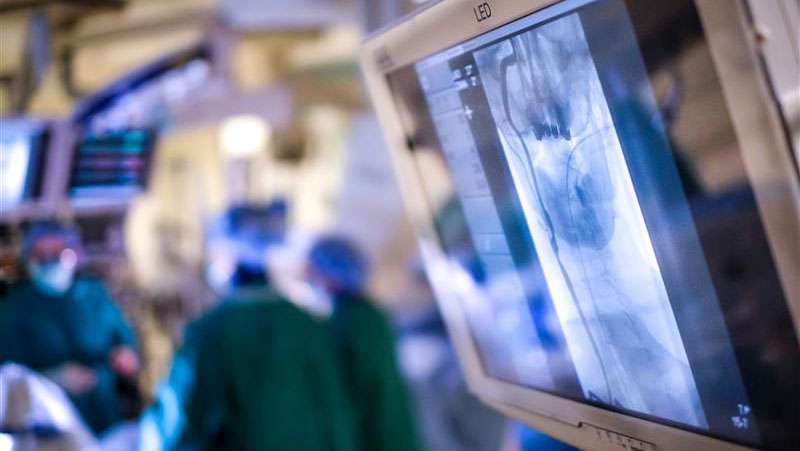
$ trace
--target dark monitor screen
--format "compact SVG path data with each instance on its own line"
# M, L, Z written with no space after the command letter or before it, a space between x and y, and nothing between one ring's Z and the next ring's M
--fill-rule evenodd
M36 120L1 118L0 135L0 210L8 210L38 198L42 192L43 175L48 137L48 128L43 122Z
M750 445L777 447L800 443L800 351L781 284L697 12L689 1L677 20L661 20L648 2L567 0L388 74L412 154L431 208L441 247L458 268L453 276L485 374L494 379L547 392L611 410Z
M69 195L73 198L107 198L111 199L133 195L140 192L146 187L149 175L154 137L154 132L147 130L122 130L96 135L86 135L76 145L72 165L69 188Z

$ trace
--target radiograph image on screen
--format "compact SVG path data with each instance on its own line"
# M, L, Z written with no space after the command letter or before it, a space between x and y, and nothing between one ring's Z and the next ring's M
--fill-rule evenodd
M704 428L708 426L644 219L578 14L573 14L474 52L477 66L534 245L585 396L594 401Z

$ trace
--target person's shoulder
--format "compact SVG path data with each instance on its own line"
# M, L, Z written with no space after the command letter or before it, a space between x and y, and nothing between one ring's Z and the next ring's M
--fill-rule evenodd
M223 301L216 307L204 315L203 323L237 321L243 318L249 318L253 320L262 320L266 317L273 321L283 321L304 323L310 320L306 314L284 297L277 293L271 291L267 291L262 295L245 299L237 298L230 298Z
M16 298L17 295L30 291L34 289L33 283L27 279L21 279L13 282L7 285L6 289L6 293L2 296L0 296L0 301L10 301Z
M94 275L88 274L78 274L75 279L75 283L87 286L98 287L103 288L104 284L100 278Z
M283 298L279 301L271 303L275 309L281 311L287 318L291 318L291 321L301 326L316 330L322 328L323 321L319 320L306 310L287 299Z
M335 321L340 321L346 323L351 327L357 328L359 331L367 333L384 332L389 332L391 328L388 317L377 303L366 295L360 294L353 294L340 299L333 317Z
M220 300L217 304L196 316L187 323L186 328L187 333L190 331L195 332L207 328L214 324L224 320L231 312L231 305L225 300Z
M88 293L93 294L101 293L103 294L107 294L106 288L103 282L98 277L90 275L78 275L74 282L73 289L76 294L80 295Z
M223 301L217 305L189 320L184 329L182 348L185 352L196 352L208 335L214 335L216 330L226 321L226 311L227 307Z
M110 309L116 309L117 307L105 285L99 278L89 275L78 275L75 280L69 296L80 305L84 305L91 309L106 312Z
M32 283L26 280L23 281L18 281L11 284L6 288L7 292L0 296L0 309L3 309L3 314L13 310L17 305L24 304L30 299L30 297L36 294Z
M375 301L366 295L362 294L346 294L341 297L338 303L338 308L343 314L361 317L370 317L376 319L385 320L385 314Z

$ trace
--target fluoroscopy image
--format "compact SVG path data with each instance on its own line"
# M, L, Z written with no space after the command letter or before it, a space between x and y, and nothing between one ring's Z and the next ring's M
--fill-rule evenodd
M708 426L660 270L602 88L578 15L573 14L475 52L477 65L530 232L585 396L591 400L700 427Z

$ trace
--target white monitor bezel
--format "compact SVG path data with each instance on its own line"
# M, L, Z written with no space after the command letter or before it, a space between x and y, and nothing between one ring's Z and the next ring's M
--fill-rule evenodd
M465 320L448 280L450 276L432 227L432 215L410 156L386 74L397 69L563 0L508 0L491 2L492 16L477 22L474 9L485 1L446 0L435 4L366 39L360 57L365 80L389 147L410 217L416 228L427 270L471 390L489 404L553 436L584 449L619 449L596 429L611 431L651 443L661 449L690 450L745 449L727 441L618 413L494 379L485 374ZM800 335L800 224L800 182L797 167L791 156L791 147L759 58L744 6L740 1L695 0L705 31L750 178L792 314L796 333Z
M30 123L32 128L36 128L46 135L46 141L40 145L44 160L41 162L42 166L38 176L39 192L36 197L24 199L16 204L0 210L0 223L13 223L32 218L43 216L46 209L46 205L52 197L51 166L55 156L58 152L55 144L58 131L58 121L42 117L9 116L0 118L0 122L7 123L13 123L18 121Z

